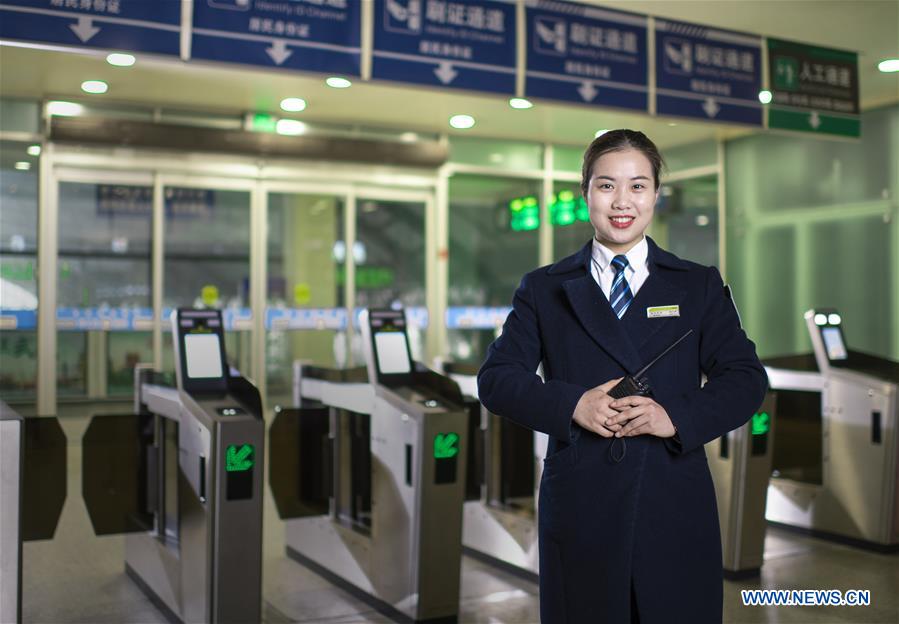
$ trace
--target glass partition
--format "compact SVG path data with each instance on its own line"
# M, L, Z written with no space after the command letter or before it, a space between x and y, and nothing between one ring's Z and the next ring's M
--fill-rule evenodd
M152 331L130 331L128 332L109 332L107 340L107 395L112 396L121 396L133 394L134 386L134 366L140 363L153 363L153 354Z
M175 307L205 307L222 309L225 323L225 344L229 363L248 375L250 363L250 333L252 318L249 305L250 251L250 191L166 186L164 192L165 231L163 308L166 312ZM175 369L170 335L163 338L163 367L167 372ZM167 316L163 321L163 329L170 331Z
M663 152L666 168L667 172L675 172L693 168L717 165L717 143L714 139L683 144L666 148Z
M449 181L449 271L447 352L454 361L480 365L486 354L486 350L504 319L523 274L538 266L539 200L543 185L536 180L465 175L455 175Z
M135 317L151 317L151 257L152 187L129 184L62 181L58 187L58 279L57 283L58 355L58 395L101 395L108 379L101 379L102 369L97 363L104 357L104 352L95 353L105 341L114 346L119 339L109 337L112 332L130 332ZM125 360L114 364L123 376L128 376ZM117 380L117 391L126 392Z
M344 238L344 204L342 198L326 195L291 193L268 193L268 212L266 320L266 373L269 404L289 405L292 399L292 363L299 358L324 367L341 367L347 364L346 350L344 284L345 279L346 249Z
M896 246L899 239L899 174L895 154L899 152L899 106L894 105L862 113L863 134L859 141L832 140L810 136L757 135L726 142L728 274L749 335L757 342L761 357L812 352L803 317L805 311L814 307L835 307L841 313L848 348L899 361L899 300L895 294L899 276ZM772 276L777 276L778 288L771 288Z
M654 219L647 233L660 246L681 258L705 265L719 265L718 230L718 191L717 176L713 175L674 182L663 182L656 206Z
M525 170L538 170L542 168L543 162L543 144L507 140L454 136L450 136L450 161L455 163L515 171L519 172Z
M589 219L589 210L578 183L555 181L550 212L553 229L553 250L554 260L559 260L579 251L594 236L594 231Z
M809 226L810 256L814 262L825 263L827 258L840 259L829 263L827 267L812 264L812 274L806 284L808 291L807 299L800 302L808 307L838 307L843 319L843 330L848 349L873 353L886 353L885 345L899 328L897 312L891 305L882 303L886 294L897 288L897 268L890 258L891 240L898 240L881 213L836 221L820 221Z
M580 174L582 169L583 159L584 154L590 142L588 139L583 146L565 146L557 145L553 146L553 168L554 172L564 172Z
M356 308L395 308L401 306L407 309L408 330L413 358L420 361L424 356L424 339L427 322L425 274L425 203L418 201L391 201L380 199L358 198L357 203L357 234L355 247L345 253L352 253L355 262ZM356 364L363 362L358 334L354 334L353 354Z
M36 398L37 352L36 320L38 297L36 276L37 258L38 176L40 146L24 143L5 141L0 143L0 267L0 359L2 366L0 373L0 397L7 401L25 400L32 401ZM2 127L8 126L4 115Z

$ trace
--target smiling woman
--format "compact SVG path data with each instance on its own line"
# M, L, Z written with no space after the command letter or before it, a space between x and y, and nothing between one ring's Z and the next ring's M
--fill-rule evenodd
M525 275L513 299L513 308L478 375L479 398L487 410L550 436L539 494L540 596L541 621L611 621L616 622L721 621L723 588L720 533L714 490L703 445L746 422L762 402L767 386L766 375L727 295L717 269L681 260L643 234L653 218L663 160L654 144L641 132L613 129L593 141L585 153L581 182L595 236L573 255ZM646 381L652 389L621 398L619 382L676 343L677 347L649 372ZM542 363L543 379L533 373ZM701 372L708 382L700 388Z

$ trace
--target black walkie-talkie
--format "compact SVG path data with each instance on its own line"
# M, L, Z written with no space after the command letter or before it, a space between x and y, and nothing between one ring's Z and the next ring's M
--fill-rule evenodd
M693 330L690 329L645 366L633 375L627 375L624 379L606 393L614 398L623 398L629 396L651 396L652 392L649 381L644 375L655 363L691 334Z
M647 364L633 375L627 375L615 386L606 393L616 399L624 398L628 396L652 396L652 389L648 379L644 376L648 369L692 333L693 329L690 329ZM609 456L616 464L624 458L626 451L626 443L624 438L614 438L609 448ZM614 454L613 449L619 440L623 446L619 457Z

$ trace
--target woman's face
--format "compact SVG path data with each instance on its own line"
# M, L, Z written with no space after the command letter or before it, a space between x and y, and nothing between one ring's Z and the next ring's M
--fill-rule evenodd
M648 158L640 151L633 148L606 153L595 161L586 199L592 224L598 241L616 253L625 253L642 239L645 230L651 222L659 192L655 189L652 166Z

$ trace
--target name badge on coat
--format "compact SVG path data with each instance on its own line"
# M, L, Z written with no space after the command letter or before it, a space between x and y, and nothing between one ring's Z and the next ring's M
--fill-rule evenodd
M656 306L647 308L647 318L655 318L678 317L680 316L679 309L679 305L667 305L665 306Z

